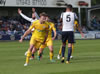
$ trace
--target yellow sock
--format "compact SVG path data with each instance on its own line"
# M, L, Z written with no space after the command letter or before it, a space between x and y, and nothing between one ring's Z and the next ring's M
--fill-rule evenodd
M50 60L54 59L53 58L53 52L51 52L49 53L50 57Z
M64 60L64 57L62 57L62 60Z
M74 50L74 44L72 44L72 54Z
M59 51L59 55L61 55L62 50L62 46L61 46Z
M29 62L29 58L30 58L32 54L31 51L29 51L27 52L26 61L27 65Z

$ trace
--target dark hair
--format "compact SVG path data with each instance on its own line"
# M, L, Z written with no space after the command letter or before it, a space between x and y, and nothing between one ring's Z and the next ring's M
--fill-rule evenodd
M72 10L73 8L74 7L70 4L68 4L67 6L67 10L68 9Z
M43 16L48 16L45 12L41 12L43 13L40 13L40 17Z

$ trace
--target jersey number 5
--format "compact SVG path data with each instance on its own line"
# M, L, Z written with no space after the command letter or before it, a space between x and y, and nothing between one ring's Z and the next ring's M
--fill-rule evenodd
M69 22L71 21L70 15L67 15L66 17L66 21Z

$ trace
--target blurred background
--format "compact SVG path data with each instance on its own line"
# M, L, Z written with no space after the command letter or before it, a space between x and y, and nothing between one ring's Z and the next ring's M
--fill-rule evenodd
M85 34L85 37L83 38L81 36L77 30L75 30L75 37L76 39L95 39L100 38L100 13L99 15L100 9L100 1L98 0L74 0L73 2L69 0L0 0L0 40L19 40L20 38L29 27L31 24L31 23L21 17L18 13L18 8L20 8L25 15L31 18L32 16L32 10L33 6L35 8L38 15L42 12L46 12L50 17L53 23L54 23L57 30L57 38L55 39L61 39L61 32L60 27L61 23L59 21L60 16L63 11L64 13L67 4L72 4L74 8L73 12L77 13L77 15L79 18L79 24L81 25L82 29L82 30ZM31 35L32 34L28 35L25 39L30 39Z

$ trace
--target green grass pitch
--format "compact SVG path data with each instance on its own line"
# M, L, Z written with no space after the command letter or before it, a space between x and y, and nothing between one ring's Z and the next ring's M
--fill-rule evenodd
M35 59L30 61L29 66L25 67L24 68L25 58L24 54L26 50L27 52L27 50L29 46L29 41L25 41L22 43L17 42L19 41L10 41L12 42L6 41L0 41L0 74L100 74L100 40L76 40L75 49L73 54L74 58L72 59L70 64L64 64L66 63L62 64L59 59L58 61L56 57L57 56L61 43L61 41L59 40L55 40L54 43L54 58L56 61L55 63L51 63L49 60L49 52L48 48L45 48L44 52L43 57L40 61L38 61L36 56L38 55L35 55ZM66 57L67 55L67 51L68 51L66 46Z

